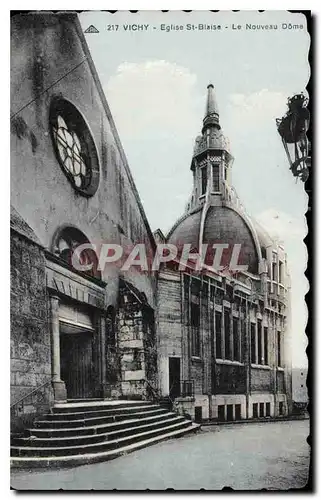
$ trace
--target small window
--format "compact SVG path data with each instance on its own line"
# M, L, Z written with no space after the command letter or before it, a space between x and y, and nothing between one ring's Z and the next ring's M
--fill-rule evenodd
M253 418L258 418L258 403L253 403Z
M270 417L271 413L271 405L268 401L268 403L266 403L266 417Z
M218 421L223 422L221 421L225 421L225 405L218 405Z
M212 165L213 186L213 191L215 192L219 192L219 165Z
M233 421L233 405L227 405L227 421Z
M279 416L283 416L284 412L284 406L283 402L279 402Z
M262 401L259 406L260 412L260 417L264 417L264 404Z
M204 195L206 193L207 185L207 167L203 167L202 169L201 167L201 195Z

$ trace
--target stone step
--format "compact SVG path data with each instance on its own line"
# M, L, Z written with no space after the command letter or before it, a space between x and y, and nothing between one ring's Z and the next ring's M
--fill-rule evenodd
M102 409L86 411L86 410L74 412L54 412L42 415L37 421L42 420L77 420L82 419L84 415L88 418L104 416L109 417L135 414L139 412L153 412L161 407L158 405L150 405L146 406L137 406L129 408Z
M100 402L104 401L104 398L86 398L85 402ZM72 403L83 403L84 401L83 397L82 399L67 399L67 404Z
M164 431L161 435L143 439L135 443L128 445L122 445L118 448L113 450L96 453L80 455L62 456L38 457L13 457L11 460L11 467L20 469L64 467L71 467L86 464L107 461L140 449L153 445L168 439L182 437L191 433L195 433L200 427L199 425L190 423L190 426L182 429L171 431Z
M145 427L149 427L149 430L145 430L144 432L135 433L136 428L128 429L127 430L126 436L114 439L109 441L90 444L67 446L52 447L26 446L11 446L11 456L28 457L42 457L84 455L87 454L100 453L124 446L130 445L138 441L155 437L178 430L187 428L191 426L191 422L183 419L178 422L167 424L162 427L153 428L153 424Z
M52 409L54 413L75 412L94 411L100 409L105 409L116 410L118 409L129 410L133 407L155 406L151 402L143 400L142 401L136 400L132 401L128 400L111 400L93 401L83 400L83 402L71 403L56 403Z
M166 421L176 415L169 412L168 413L152 416L147 416L137 419L123 420L123 421L87 427L83 427L67 429L54 429L50 428L42 429L35 428L27 430L30 435L12 439L12 444L20 444L30 442L30 439L38 438L44 441L59 439L74 439L78 437L87 437L96 436L98 439L101 434L106 434L118 430L125 429L129 427L139 427L145 424L156 422Z
M45 429L49 428L54 429L59 429L76 428L101 425L107 423L118 422L124 420L142 418L146 416L153 416L165 414L169 411L164 408L157 408L152 411L144 412L138 412L130 414L116 414L113 416L103 416L87 418L86 413L82 414L77 414L82 418L75 420L51 420L39 419L34 422L34 428L41 429Z
M104 432L96 434L89 434L70 436L39 437L33 435L28 438L17 438L13 440L12 445L15 446L48 447L57 447L72 446L86 444L90 444L115 440L123 437L137 434L145 431L168 426L172 424L181 422L185 420L183 417L172 415L171 415L161 420L151 421L146 420L135 422L135 426L128 422L125 427L113 429L107 429L107 432Z

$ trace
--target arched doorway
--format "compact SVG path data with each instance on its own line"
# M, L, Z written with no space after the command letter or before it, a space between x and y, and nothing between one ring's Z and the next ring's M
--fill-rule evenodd
M95 251L91 248L83 249L78 260L83 264L90 265L85 272L81 272L73 267L73 253L79 245L91 244L85 235L75 227L65 227L55 234L53 245L55 261L59 266L54 283L61 283L58 287L58 311L59 335L60 371L60 377L65 386L68 400L73 399L83 399L99 397L101 392L101 332L102 328L100 318L104 316L102 309L95 308L94 294L100 294L103 300L103 285L98 267L98 261Z

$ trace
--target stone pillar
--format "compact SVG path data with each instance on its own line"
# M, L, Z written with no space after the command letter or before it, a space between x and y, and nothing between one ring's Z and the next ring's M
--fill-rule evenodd
M65 384L61 379L60 368L60 343L59 320L59 300L60 300L58 296L50 296L51 316L51 358L52 380L52 384L54 392L54 401L67 401L67 396Z

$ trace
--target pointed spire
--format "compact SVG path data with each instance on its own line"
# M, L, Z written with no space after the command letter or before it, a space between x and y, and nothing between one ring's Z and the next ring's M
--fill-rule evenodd
M214 86L210 83L207 87L208 92L207 95L207 100L206 105L205 116L203 120L203 127L202 134L205 130L205 129L214 125L219 129L221 128L219 122L219 113L214 90Z

